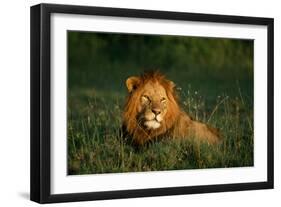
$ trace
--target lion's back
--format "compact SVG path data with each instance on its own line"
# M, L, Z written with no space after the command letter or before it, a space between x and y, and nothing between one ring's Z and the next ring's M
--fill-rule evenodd
M169 132L168 136L175 138L192 138L197 139L200 141L206 141L211 144L215 144L219 142L220 140L220 134L218 130L218 129L211 127L204 123L200 122L194 120L184 112L182 111L179 116L173 127Z

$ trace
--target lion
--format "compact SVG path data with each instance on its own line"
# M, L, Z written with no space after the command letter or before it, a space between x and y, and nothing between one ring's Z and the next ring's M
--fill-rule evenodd
M205 141L210 144L219 144L220 136L218 129L211 127L206 124L194 120L185 112L180 108L175 88L175 83L165 78L165 76L157 71L152 72L147 72L139 76L135 76L129 77L126 81L126 85L128 92L123 114L123 134L129 135L134 143L138 145L142 145L148 142L148 141L163 137L176 138L183 138L188 139L193 138L200 141Z

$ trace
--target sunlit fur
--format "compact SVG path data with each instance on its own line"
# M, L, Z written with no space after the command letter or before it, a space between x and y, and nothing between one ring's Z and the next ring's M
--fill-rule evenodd
M126 84L129 93L126 102L123 115L123 128L136 144L141 145L150 140L159 137L182 138L188 138L193 137L200 140L204 140L212 144L219 142L219 135L217 130L197 121L193 121L185 112L181 110L178 104L177 97L174 89L175 85L172 81L168 80L160 72L147 72L140 76L134 76L127 79Z

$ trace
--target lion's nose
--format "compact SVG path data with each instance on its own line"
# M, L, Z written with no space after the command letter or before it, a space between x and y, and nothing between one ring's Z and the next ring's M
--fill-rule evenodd
M158 108L154 108L153 110L152 108L152 112L156 115L160 114L161 112L162 111Z

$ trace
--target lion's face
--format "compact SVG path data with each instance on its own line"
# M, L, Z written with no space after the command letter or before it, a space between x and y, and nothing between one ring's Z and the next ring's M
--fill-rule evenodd
M158 136L166 132L172 126L176 119L179 113L179 107L175 98L174 89L174 84L172 81L168 80L162 75L158 73L149 73L142 76L137 76L129 77L126 82L126 85L129 93L123 116L123 123L129 133L135 137L133 138L139 139L138 142L141 142L152 137Z
M149 130L153 130L158 129L161 125L167 112L167 108L168 106L167 102L169 101L167 96L166 91L162 85L157 82L148 81L145 85L144 85L139 93L139 105L137 111L138 112L137 119L141 126Z

